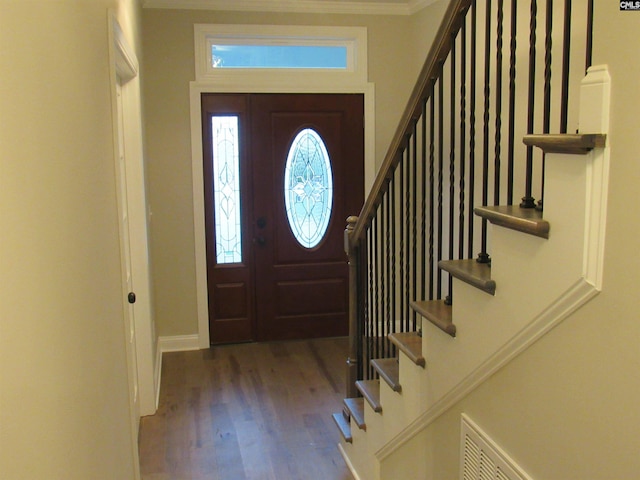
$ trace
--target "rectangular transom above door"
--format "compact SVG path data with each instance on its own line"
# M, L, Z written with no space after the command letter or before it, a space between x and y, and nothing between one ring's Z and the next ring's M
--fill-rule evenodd
M348 331L348 269L343 247L343 234L347 216L358 212L362 205L364 184L363 171L364 156L363 95L357 94L203 94L202 99L205 200L210 337L212 343L272 340L346 335Z

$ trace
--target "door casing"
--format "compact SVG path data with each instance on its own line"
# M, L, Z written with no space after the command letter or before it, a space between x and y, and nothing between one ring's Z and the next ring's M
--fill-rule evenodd
M114 143L115 163L118 168L118 153L121 148L126 156L126 190L127 204L122 206L126 209L130 230L130 251L133 285L137 298L134 309L135 347L139 412L141 416L155 414L159 390L159 364L156 346L156 338L152 306L148 235L148 219L142 138L142 114L139 71L136 54L125 37L113 11L109 11L109 25ZM123 301L126 302L127 293L123 287ZM120 100L121 104L118 108L118 89L121 95ZM119 129L123 131L120 139L118 133ZM134 442L137 446L137 433ZM121 116L117 113L121 107Z

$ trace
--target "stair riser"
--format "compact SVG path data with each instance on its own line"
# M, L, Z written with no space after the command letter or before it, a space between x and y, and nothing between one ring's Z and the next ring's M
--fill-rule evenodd
M426 361L429 388L426 394L426 409L441 400L476 369L491 358L561 295L582 278L586 182L584 173L587 157L554 154L547 156L546 166L548 179L546 186L545 219L549 208L551 231L549 240L490 225L492 261L492 276L497 285L495 298L454 278L453 320L457 328L457 337L453 340L435 327L425 326L423 350ZM411 384L402 387L412 389Z

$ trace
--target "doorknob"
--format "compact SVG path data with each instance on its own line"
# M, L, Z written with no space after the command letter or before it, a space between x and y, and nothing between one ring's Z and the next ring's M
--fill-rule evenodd
M258 244L258 245L262 246L266 245L266 239L262 236L258 236L254 238L254 243Z
M134 292L129 292L127 299L130 304L134 304L136 301L136 296Z

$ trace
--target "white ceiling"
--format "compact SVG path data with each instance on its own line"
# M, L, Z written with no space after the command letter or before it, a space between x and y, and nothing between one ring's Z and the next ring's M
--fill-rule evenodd
M347 14L409 15L415 13L424 7L440 0L142 0L143 8L186 9L241 11L279 12L304 13Z

